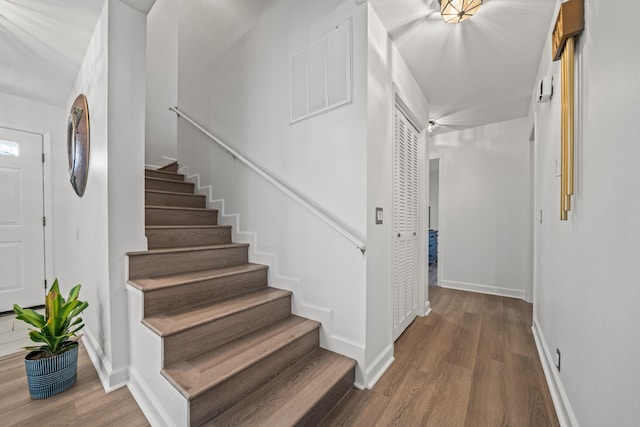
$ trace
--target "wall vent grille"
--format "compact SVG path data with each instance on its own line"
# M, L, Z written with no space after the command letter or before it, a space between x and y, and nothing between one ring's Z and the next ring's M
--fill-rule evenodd
M290 63L290 124L302 120L326 112L352 102L352 22L350 17L326 33L323 37L292 57Z

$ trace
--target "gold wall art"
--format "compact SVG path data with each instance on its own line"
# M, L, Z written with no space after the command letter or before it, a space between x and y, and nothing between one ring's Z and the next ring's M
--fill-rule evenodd
M561 174L560 219L565 222L568 218L568 213L571 209L571 197L574 193L574 168L575 137L574 133L575 99L575 72L574 68L575 48L575 39L584 29L584 0L570 0L561 5L552 36L552 52L554 61L561 60L561 103L562 107L561 118Z

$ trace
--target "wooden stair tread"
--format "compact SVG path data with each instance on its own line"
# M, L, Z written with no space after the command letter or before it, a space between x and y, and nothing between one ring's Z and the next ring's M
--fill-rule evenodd
M196 282L213 279L238 274L267 269L268 266L260 264L249 264L206 270L182 273L165 276L161 276L152 278L140 278L127 281L134 287L142 291L149 291L190 284Z
M177 211L181 210L188 211L196 211L200 212L211 211L217 212L217 209L203 208L186 207L176 206L169 206L161 205L163 206L155 205L145 205L145 209L157 209ZM184 194L186 193L181 193Z
M185 175L181 173L164 170L145 168L145 176L162 176L171 177L175 180L184 181ZM153 174L151 175L147 175L147 173Z
M168 170L157 169L149 168L145 168L145 171L163 173L163 174L172 175L185 175L177 172L173 172Z
M173 168L177 168L178 166L178 164L177 159L176 161L172 161L172 162L166 165L162 166L154 170L161 171L162 171Z
M151 249L144 251L135 251L126 253L129 256L140 256L158 254L177 253L182 252L199 251L215 249L221 249L243 247L248 247L250 244L240 243L228 243L224 244L196 246L181 247L169 248Z
M148 230L157 230L178 229L214 229L231 228L231 225L149 225L144 228Z
M191 182L185 181L180 181L169 179L156 177L150 176L145 176L145 180L156 181L161 182L165 182L173 184L174 184L195 185Z
M355 365L356 361L320 348L298 362L231 408L227 411L205 425L210 426L244 425L261 426L289 426L297 425L303 418L325 395L331 392L333 388Z
M221 383L239 372L256 363L290 343L312 331L320 326L318 322L291 315L287 318L274 323L235 340L219 348L170 365L163 370L163 375L172 382L185 397L192 399Z
M291 295L291 292L273 288L266 288L238 295L219 301L178 311L159 314L145 318L142 322L160 336L166 337L188 329L220 319L235 313L241 312L249 308L259 306L268 302Z
M149 189L145 189L145 192L149 193L153 193L171 195L181 196L188 197L194 197L203 198L207 196L203 194L193 194L178 192L163 190ZM174 181L177 182L179 181Z

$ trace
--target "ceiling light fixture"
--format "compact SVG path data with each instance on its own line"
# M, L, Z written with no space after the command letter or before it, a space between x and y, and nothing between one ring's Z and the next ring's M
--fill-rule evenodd
M434 129L436 125L435 121L431 120L429 120L428 125L428 131L429 133L433 132Z
M439 0L441 7L441 14L444 21L448 23L458 23L467 19L474 15L482 4L484 0Z

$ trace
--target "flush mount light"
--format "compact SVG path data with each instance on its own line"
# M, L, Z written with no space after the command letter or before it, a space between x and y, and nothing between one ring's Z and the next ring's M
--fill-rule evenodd
M474 15L482 4L484 0L439 0L441 7L441 14L444 21L448 23L458 23L467 19Z

